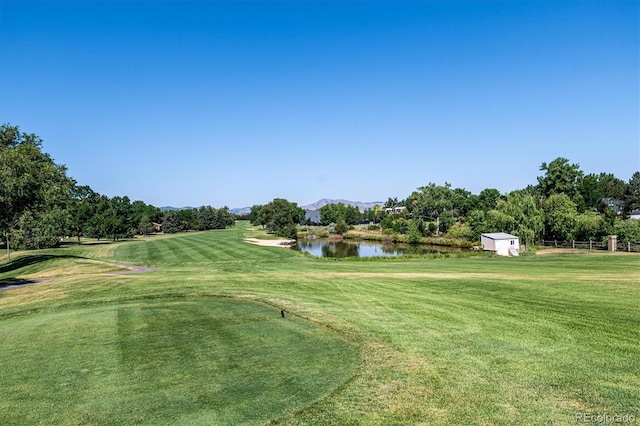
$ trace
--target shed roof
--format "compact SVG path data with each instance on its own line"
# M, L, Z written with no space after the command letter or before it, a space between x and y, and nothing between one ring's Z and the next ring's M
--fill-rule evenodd
M504 233L483 233L482 236L494 240L518 239L518 237L510 234Z

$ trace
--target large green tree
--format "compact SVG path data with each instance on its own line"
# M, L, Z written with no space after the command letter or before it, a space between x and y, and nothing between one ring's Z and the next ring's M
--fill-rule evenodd
M632 176L628 182L625 194L625 202L626 210L629 212L636 209L640 209L640 172L636 171Z
M228 206L223 207L218 209L214 209L215 213L215 218L212 230L213 229L224 229L233 226L235 223L235 216L230 212Z
M592 173L583 177L580 182L579 187L579 191L584 203L584 206L586 210L596 211L603 199L603 193L598 181L598 175Z
M35 216L47 206L60 208L68 195L71 187L71 181L66 175L66 168L55 163L52 158L41 150L42 141L38 136L21 132L18 126L0 125L0 230L4 235L8 258L10 254L10 245L11 233L19 227L27 212Z
M567 158L559 157L549 163L543 162L539 169L545 172L544 176L537 177L538 187L543 197L548 197L555 193L563 193L569 196L575 202L577 202L576 198L579 193L579 185L584 173L580 169L579 164L571 164Z
M407 201L411 208L414 217L422 219L426 221L436 221L436 235L446 231L454 222L459 213L459 207L455 204L456 195L451 188L451 184L447 183L443 186L430 183L427 185L419 188L411 194ZM458 198L461 195L457 194Z
M73 187L72 196L69 205L69 211L71 218L71 229L77 238L78 244L81 244L81 236L87 234L88 228L92 218L96 212L96 206L100 195L96 193L88 186L83 185Z
M355 225L360 221L362 216L357 207L343 204L345 203L337 203L335 204L328 204L320 208L320 220L322 224L327 225L333 223L337 223L340 218L348 225Z
M304 219L305 213L303 209L297 206L297 204L287 201L286 199L276 198L269 203L263 206L264 219L266 228L278 236L289 238L295 238L297 233L296 230L296 225L300 224Z
M543 208L545 215L545 233L544 238L551 240L568 240L573 238L577 217L577 212L575 203L566 194L561 193L557 194L553 194L544 201Z
M253 205L250 210L249 217L250 222L254 225L258 226L262 226L264 227L266 223L264 213L264 205Z
M501 198L501 193L497 189L491 188L483 189L478 196L478 209L485 211L485 212L496 208L498 202Z
M519 237L524 244L529 245L540 239L542 237L544 229L544 215L535 197L526 191L514 191L506 196L505 198L498 201L496 209L488 211L485 217L485 226L486 232L504 232L511 233Z
M169 211L165 213L163 223L163 232L167 234L172 234L181 231L181 227L180 220L178 216L175 211Z
M598 183L602 193L603 197L610 198L618 200L623 200L627 187L626 183L622 180L616 177L611 173L600 173L598 177Z

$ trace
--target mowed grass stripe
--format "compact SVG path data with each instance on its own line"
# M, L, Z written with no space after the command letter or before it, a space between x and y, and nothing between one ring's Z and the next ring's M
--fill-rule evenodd
M199 238L191 236L180 240L180 243L184 245L184 249L191 257L195 263L209 263L215 260L215 250L213 247L218 245L214 239L208 238Z
M51 424L258 424L301 408L328 394L350 377L355 366L357 354L354 348L323 328L296 318L282 319L276 309L254 302L222 298L140 301L106 306L72 308L59 312L38 314L0 322L0 362L4 368L0 380L0 422L4 425Z
M211 233L217 231L209 231L198 235L185 237L180 239L181 244L185 245L185 250L189 253L194 261L198 258L205 263L210 263L223 261L242 260L246 252L232 249L234 245L239 245L235 241L225 238L225 235L219 235L224 238L217 239L218 235L211 235Z
M422 377L439 392L434 409L449 406L448 421L456 424L474 422L479 413L497 404L508 402L517 411L531 419L544 413L545 418L570 419L570 403L584 407L605 406L632 413L637 411L638 388L631 387L630 374L640 371L640 360L628 354L638 354L637 335L640 324L631 315L631 308L617 319L604 321L613 332L604 333L595 326L604 319L599 309L591 309L577 301L565 304L563 315L542 306L555 307L555 299L530 305L519 297L514 299L506 292L505 298L496 298L489 295L470 297L469 292L456 291L456 287L465 288L474 283L431 282L427 287L421 282L398 280L379 281L374 284L366 280L335 280L330 285L339 292L326 292L327 284L319 280L305 280L302 290L306 301L316 300L311 312L318 310L342 317L366 330L369 337L384 342L408 355L416 356L427 365L438 365L438 372ZM576 329L571 323L576 315L587 318L589 325ZM300 288L295 281L286 281L274 292L287 287L291 293ZM481 288L490 285L491 281L475 283ZM537 289L537 294L544 294L546 286L542 285ZM467 406L458 406L461 394ZM400 376L398 380L409 382L410 378ZM441 292L443 288L452 290L448 295ZM265 286L275 286L274 282L265 282ZM508 410L500 415L509 418Z
M265 248L246 243L238 238L238 232L217 231L206 231L194 234L182 234L158 240L151 240L122 246L117 249L115 255L118 259L134 263L158 265L181 265L250 260L275 260L293 256L288 250L283 248Z
M151 242L141 242L137 244L140 246L148 244L153 244L154 253L152 263L146 256L147 250L133 250L127 245L119 247L115 252L114 256L120 260L127 261L133 263L160 265L181 265L195 262L193 258L189 253L191 251L181 242L177 241L173 238L168 238Z
M287 312L287 318L306 318L358 345L361 361L354 377L335 393L280 420L286 424L568 424L575 421L575 412L629 413L639 418L640 336L640 283L633 279L640 267L639 255L576 252L569 255L524 256L513 259L486 257L376 261L329 261L300 256L283 249L252 246L241 242L243 227L228 231L180 235L166 238L178 243L184 238L211 251L240 250L237 259L178 263L174 254L165 252L171 262L158 266L164 273L142 274L136 277L56 281L48 293L45 285L23 291L28 298L0 293L4 313L48 310L60 290L65 304L116 303L136 297L190 297L225 296L259 300ZM194 423L187 412L180 423ZM177 329L189 330L192 324L182 323ZM233 411L233 402L224 405Z

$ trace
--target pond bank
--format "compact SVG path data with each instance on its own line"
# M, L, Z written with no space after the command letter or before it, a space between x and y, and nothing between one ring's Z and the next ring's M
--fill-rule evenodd
M292 248L297 251L305 252L317 257L328 257L333 258L356 257L362 258L373 257L393 257L407 255L420 255L454 253L460 253L471 250L463 248L430 245L424 244L410 244L379 241L366 241L362 239L346 239L339 241L323 238L319 239L299 239L297 243Z
M406 240L408 236L401 234L386 234L366 232L351 230L342 236L338 235L333 235L329 236L330 240L335 239L341 241L342 239L347 240L364 241L377 242L382 244L403 243L408 244ZM420 242L412 245L420 246L419 245L437 246L466 249L471 249L478 245L478 242L473 242L466 240L456 238L444 237L422 237ZM305 234L300 234L298 240L304 240L322 238L327 238L328 235Z

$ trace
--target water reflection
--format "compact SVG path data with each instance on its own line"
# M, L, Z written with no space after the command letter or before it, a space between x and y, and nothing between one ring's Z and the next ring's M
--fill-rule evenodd
M299 240L292 248L296 250L309 253L314 256L321 257L341 258L346 257L391 257L409 254L420 254L439 253L456 251L460 250L437 246L415 245L387 243L347 240L339 242L333 242L325 240L318 239L314 240Z

